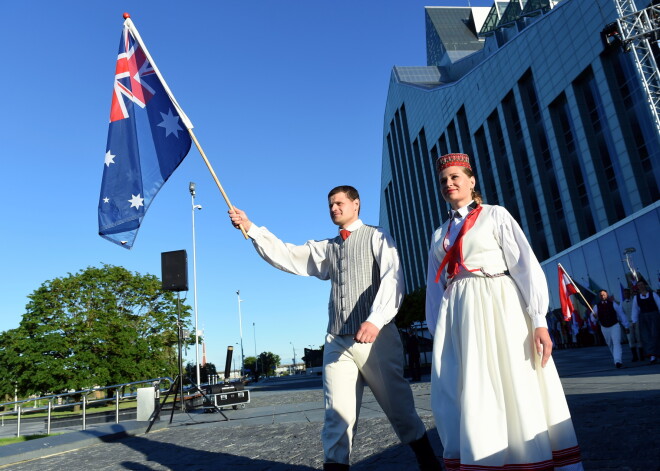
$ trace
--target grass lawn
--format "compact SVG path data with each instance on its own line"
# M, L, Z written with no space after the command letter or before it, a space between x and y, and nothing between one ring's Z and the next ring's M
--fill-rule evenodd
M45 434L40 434L36 435L31 435L18 437L0 438L0 446L8 445L10 444L23 442L34 439L43 438L45 437L58 435L60 434L53 434L49 435Z

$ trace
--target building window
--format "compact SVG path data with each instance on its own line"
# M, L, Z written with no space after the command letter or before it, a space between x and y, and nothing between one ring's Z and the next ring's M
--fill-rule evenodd
M402 191L403 178L401 168L401 160L398 154L398 148L396 128L393 120L390 124L390 131L387 136L387 143L391 169L392 173L392 191L390 192L392 199L388 210L391 211L393 226L396 230L392 232L398 245L402 265L407 273L415 273L411 265L413 258L411 251L410 242L412 238L406 234L405 228L410 228L411 222L409 218L410 214L407 205L408 203L407 198L403 198L404 191ZM407 275L406 280L406 290L413 288L409 285L411 277Z
M440 136L438 144L440 151L440 155L445 155L449 153L446 136L445 132Z
M499 185L502 190L503 201L504 205L513 217L520 223L520 213L514 189L514 185L512 173L509 165L503 131L500 123L499 114L496 109L487 119L488 129L489 134L493 151L493 161L495 164L499 178Z
M449 149L451 153L459 153L461 149L459 147L455 124L452 120L447 127L447 133L449 140L450 145Z
M602 55L603 64L616 112L629 156L631 168L635 176L636 187L643 206L648 205L660 199L660 192L658 188L658 180L660 180L660 145L656 128L649 110L645 94L641 87L640 82L631 62L630 57L617 52ZM639 119L645 116L649 119Z
M473 150L471 141L470 136L470 132L465 110L465 106L461 106L456 116L457 120L459 133L463 151L465 153L472 157L473 155Z
M617 179L621 174L620 169L616 168L612 156L614 152L614 147L611 141L611 135L603 108L601 98L590 66L575 80L574 87L581 119L593 162L597 181L600 191L608 223L612 224L625 217L625 211Z
M425 184L428 198L430 205L429 209L430 213L431 231L443 224L440 217L440 205L441 197L438 186L439 181L436 175L435 166L435 159L430 158L427 148L427 144L424 127L419 134L419 150L422 152L420 158L425 176ZM434 146L432 150L431 155L435 152L437 159L437 151ZM430 242L430 233L428 239Z
M568 189L568 193L563 201L569 200L573 209L580 241L594 234L596 230L590 202L590 198L584 174L583 160L578 149L573 128L573 124L568 107L566 96L563 93L550 104L549 108L552 124L555 134L557 147L564 171L564 175Z
M548 258L549 254L540 207L538 200L537 191L532 174L521 122L513 92L509 92L502 102L502 108L507 126L512 155L521 194L525 196L521 198L526 213L527 223L531 244L538 257L542 259Z
M521 99L539 176L539 179L551 225L547 229L552 231L555 244L555 253L570 247L571 243L563 206L556 177L557 173L554 166L548 143L546 131L544 126L531 71L529 69L518 82Z
M477 153L475 157L475 162L478 161L481 172L481 187L485 201L490 204L499 205L499 201L493 168L483 125L477 131L474 136Z

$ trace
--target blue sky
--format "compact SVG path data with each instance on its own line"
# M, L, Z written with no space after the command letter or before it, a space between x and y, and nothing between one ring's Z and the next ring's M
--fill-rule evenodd
M160 252L184 249L188 251L190 285L187 301L192 306L192 238L190 180L197 183L197 203L204 207L195 214L199 327L205 330L208 359L222 368L227 346L240 343L237 290L241 290L245 356L261 351L274 351L286 363L303 355L303 348L322 345L327 321L328 282L281 273L260 260L250 243L228 223L227 208L197 149L193 149L150 206L132 251L121 248L97 236L97 206L102 172L115 63L124 11L128 11L180 105L195 125L195 133L233 204L287 242L299 243L336 234L326 210L328 189L343 183L358 187L362 200L362 219L369 223L378 224L383 114L392 65L426 65L424 0L254 1L145 2L13 2L3 6L4 25L0 32L5 48L5 67L0 82L4 92L0 134L2 145L0 198L5 202L0 230L3 249L0 277L0 330L18 327L28 296L45 281L105 263L160 276ZM431 5L467 6L468 0L438 1ZM493 1L471 0L471 6L490 6Z

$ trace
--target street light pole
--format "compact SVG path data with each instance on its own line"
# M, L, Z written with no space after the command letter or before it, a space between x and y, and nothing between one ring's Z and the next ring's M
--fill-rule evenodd
M254 343L255 355L255 375L258 381L259 376L258 363L257 349L256 338L256 326L254 321L253 324Z
M241 359L241 376L245 375L244 374L244 353L243 346L242 325L241 302L243 301L240 297L240 290L237 290L236 292L238 299L239 326L240 334Z
M193 283L194 305L195 333L195 349L196 371L196 384L200 386L200 374L199 351L199 340L198 317L197 282L196 269L196 248L195 225L195 210L202 210L202 205L195 205L196 185L194 182L189 182L189 190L191 195L192 217L192 232L193 254Z
M293 351L293 374L295 374L296 360L295 346L294 345L291 341L290 344L292 345Z

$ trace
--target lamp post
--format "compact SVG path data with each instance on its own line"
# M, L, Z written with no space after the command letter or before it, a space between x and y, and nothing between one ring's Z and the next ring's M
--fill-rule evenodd
M289 343L292 345L293 353L293 374L295 374L296 358L295 347L293 343L291 342Z
M254 340L255 360L255 376L258 380L259 379L258 360L259 359L257 355L256 336L256 326L254 321L253 324L253 330Z
M193 283L194 305L195 333L195 350L196 372L196 383L199 387L200 381L199 347L199 339L197 297L197 287L196 264L196 248L195 225L195 210L202 210L202 205L195 205L196 185L194 182L189 182L189 190L191 195L192 219L192 233L193 255Z
M242 325L241 302L243 301L240 297L240 290L237 290L236 292L238 299L239 326L240 336L241 358L241 376L245 375L244 374L244 352L243 348Z

